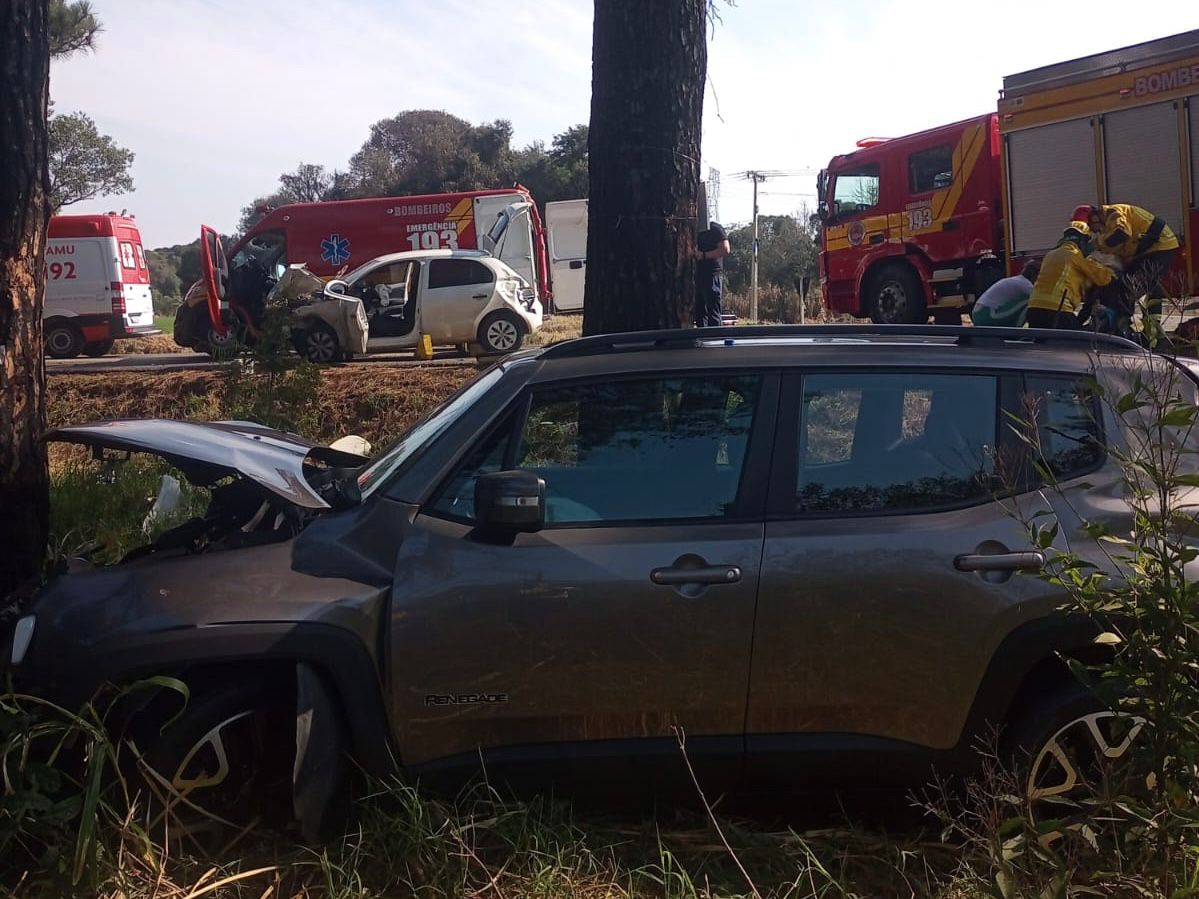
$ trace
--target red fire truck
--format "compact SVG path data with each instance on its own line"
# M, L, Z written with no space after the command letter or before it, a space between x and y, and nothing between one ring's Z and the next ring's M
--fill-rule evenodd
M819 176L820 210L824 223L820 272L825 303L831 310L893 323L925 321L929 315L953 322L995 278L1052 249L1076 205L1126 201L1161 215L1185 243L1167 290L1174 295L1191 295L1196 287L1195 255L1199 226L1199 34L1198 30L1005 77L997 113L892 140L862 140L856 152L834 158Z

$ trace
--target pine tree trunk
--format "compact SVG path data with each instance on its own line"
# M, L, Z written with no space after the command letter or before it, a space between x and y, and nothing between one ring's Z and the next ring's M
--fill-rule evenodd
M42 350L43 271L46 227L48 219L47 116L49 61L46 0L0 0L0 598L39 571L44 560L48 527L48 472L43 436L45 418L44 395L45 374Z
M707 64L706 25L707 0L595 0L593 43L593 79L589 145L589 213L583 334L681 327L693 320L694 259L700 174L699 159L703 99Z

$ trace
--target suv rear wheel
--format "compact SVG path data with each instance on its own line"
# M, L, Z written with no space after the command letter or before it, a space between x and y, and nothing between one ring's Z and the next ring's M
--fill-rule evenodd
M1038 711L1016 726L1009 735L1031 822L1061 821L1061 828L1042 834L1042 842L1050 843L1060 838L1063 830L1074 829L1071 819L1094 819L1096 804L1107 814L1112 811L1110 805L1117 797L1128 795L1136 780L1133 761L1135 743L1144 726L1144 720L1108 709L1081 684L1073 684L1052 693Z
M84 348L84 339L79 329L69 322L64 320L58 320L47 324L44 333L45 352L54 359L68 359L77 357Z
M871 280L870 307L872 320L877 324L912 324L927 322L928 312L922 287L913 270L907 264L891 263L883 266Z
M285 690L269 680L261 683L228 685L192 695L178 718L163 727L161 720L145 720L135 741L143 752L143 780L149 788L155 830L165 821L171 838L209 847L261 819L276 824L287 820L290 806L290 777L295 744L294 713Z

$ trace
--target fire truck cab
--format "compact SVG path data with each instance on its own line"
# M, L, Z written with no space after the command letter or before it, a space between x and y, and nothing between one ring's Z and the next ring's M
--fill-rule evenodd
M978 294L1002 275L1000 144L997 117L992 114L893 139L868 138L858 142L858 151L833 158L818 178L819 214L824 224L820 261L820 275L825 304L832 311L871 318L878 323L910 323L926 321L929 315L955 323Z

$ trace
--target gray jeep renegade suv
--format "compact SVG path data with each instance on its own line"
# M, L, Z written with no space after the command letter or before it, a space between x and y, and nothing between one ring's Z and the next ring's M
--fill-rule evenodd
M680 735L706 789L775 790L821 785L921 785L931 774L969 771L977 743L999 726L1007 742L1045 763L1029 774L1029 790L1054 790L1073 774L1058 735L1080 727L1083 750L1111 752L1094 702L1076 683L1062 659L1095 653L1093 625L1057 612L1064 596L1034 573L1046 562L1012 509L1053 514L1076 552L1098 552L1080 531L1081 518L1126 527L1120 472L1107 450L1125 439L1115 414L1098 400L1097 383L1118 392L1133 372L1176 365L1117 338L1025 330L871 326L695 329L587 338L515 354L487 370L371 462L245 423L108 422L58 430L50 439L159 455L213 492L211 510L114 566L64 573L9 615L7 660L18 681L68 704L86 699L102 684L174 673L193 687L180 717L178 696L160 697L130 716L129 730L162 774L182 789L240 798L274 765L301 815L320 816L337 758L350 757L369 772L461 778L485 768L490 778L685 783ZM1062 493L1044 490L1015 420L1030 421Z

